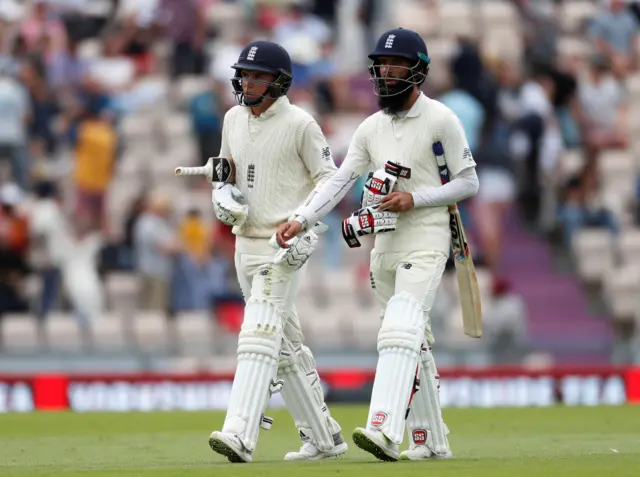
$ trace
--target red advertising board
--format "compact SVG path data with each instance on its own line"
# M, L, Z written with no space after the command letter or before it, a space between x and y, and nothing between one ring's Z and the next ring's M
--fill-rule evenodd
M141 374L0 375L0 412L28 412L34 410L111 411L210 410L227 408L233 374ZM533 371L517 367L495 367L479 370L457 369L441 370L441 401L444 407L509 407L565 405L570 406L620 405L628 403L640 403L640 368L610 367L592 368L551 368ZM327 370L321 373L328 402L367 402L373 381L373 370ZM275 408L284 406L281 397L275 395L270 406Z

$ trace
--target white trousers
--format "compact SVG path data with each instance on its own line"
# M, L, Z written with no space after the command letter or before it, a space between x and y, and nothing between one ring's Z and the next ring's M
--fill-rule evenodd
M435 251L397 252L389 253L379 253L374 249L371 254L370 270L372 286L376 297L382 308L380 317L384 317L387 303L393 295L404 291L410 293L418 300L423 303L423 307L425 323L425 339L429 345L433 345L434 339L431 329L429 315L434 303L438 287L442 278L448 257L444 253Z
M304 340L295 305L295 301L300 288L303 275L306 271L306 265L299 270L294 272L283 270L283 267L274 267L272 261L277 251L268 244L268 239L250 239L238 237L236 241L235 265L239 283L246 302L251 297L267 300L283 310L284 316L283 331L285 336L294 347L299 346Z

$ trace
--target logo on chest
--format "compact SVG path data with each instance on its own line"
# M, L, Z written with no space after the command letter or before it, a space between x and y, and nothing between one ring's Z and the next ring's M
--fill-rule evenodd
M249 164L247 170L247 179L246 177L248 188L252 188L254 187L255 175L255 165L253 164Z

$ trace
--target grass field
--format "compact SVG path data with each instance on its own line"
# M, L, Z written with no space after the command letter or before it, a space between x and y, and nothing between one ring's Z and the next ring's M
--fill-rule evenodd
M366 407L334 407L333 412L343 426L350 449L346 457L330 461L298 463L282 461L283 454L300 446L296 433L288 414L281 412L271 413L276 420L271 431L263 431L252 465L230 464L208 448L207 439L211 430L221 428L223 413L23 414L0 415L0 476L93 476L226 476L276 477L284 473L288 476L363 475L403 477L434 475L442 476L539 477L563 476L582 477L599 477L640 476L640 407L586 408L446 410L445 418L452 432L450 438L455 459L444 461L383 463L356 448L351 441L351 431L366 420Z

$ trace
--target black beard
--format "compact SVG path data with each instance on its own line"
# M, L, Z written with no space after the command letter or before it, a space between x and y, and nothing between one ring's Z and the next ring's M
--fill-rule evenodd
M405 110L405 106L410 97L413 92L413 87L407 89L401 93L393 96L378 96L378 105L385 115L395 115Z

